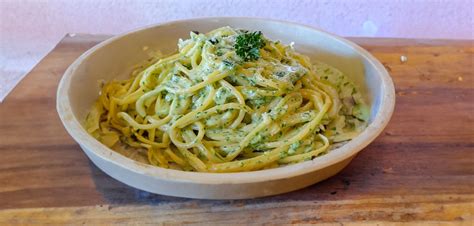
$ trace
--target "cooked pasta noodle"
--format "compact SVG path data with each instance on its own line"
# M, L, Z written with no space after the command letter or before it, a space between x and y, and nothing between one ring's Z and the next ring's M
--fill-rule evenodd
M98 99L85 121L87 131L104 144L112 148L125 145L133 150L145 150L148 163L159 167L204 172L232 172L256 170L309 160L326 153L333 143L350 140L363 130L367 124L369 109L354 84L338 70L321 62L310 62L309 58L294 51L293 47L266 38L259 32L251 32L223 27L204 34L192 31L188 40L179 40L177 53L164 58L154 60L149 64L133 71L130 79L121 81L111 81L104 84Z

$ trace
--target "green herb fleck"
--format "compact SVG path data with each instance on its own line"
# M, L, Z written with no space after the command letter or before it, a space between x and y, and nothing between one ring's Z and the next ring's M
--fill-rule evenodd
M280 78L285 76L286 74L287 73L283 71L279 71L274 74L279 77L280 77Z
M280 157L279 155L280 159L282 159L288 156L287 152L283 151L281 152L280 153Z
M293 143L290 145L290 149L289 153L291 151L293 154L295 150L299 148L301 143L299 142L301 141L297 141Z
M219 40L215 38L211 38L210 40L209 38L209 42L214 45L220 42L219 41Z
M223 60L222 63L227 67L233 68L232 67L235 65L231 62L226 60Z

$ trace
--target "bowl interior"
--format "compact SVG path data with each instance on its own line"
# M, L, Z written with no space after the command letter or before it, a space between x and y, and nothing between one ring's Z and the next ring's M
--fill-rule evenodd
M169 54L177 50L177 39L182 38L188 38L190 31L206 32L219 27L228 26L250 30L262 31L264 35L274 40L279 40L286 44L294 42L296 50L308 56L312 59L321 61L336 67L352 79L359 88L371 107L371 113L369 126L363 133L343 146L325 155L313 160L285 167L259 171L257 179L255 172L248 172L238 173L241 181L247 182L267 177L288 177L316 170L344 160L352 156L366 146L380 133L387 123L393 110L394 100L394 90L390 77L382 65L366 51L354 44L348 41L310 27L284 22L263 19L241 18L203 18L168 23L137 30L105 41L89 50L75 61L66 72L59 86L58 93L58 112L66 128L73 138L85 147L103 158L138 172L144 172L155 175L173 175L168 177L194 181L204 179L218 183L226 181L234 183L233 179L226 178L224 174L210 174L202 173L200 178L193 177L193 173L180 171L175 173L168 170L155 167L151 168L141 165L134 164L132 160L118 156L85 132L82 122L99 94L99 81L126 78L130 73L133 67L142 63L149 58L151 53L159 51L165 54Z

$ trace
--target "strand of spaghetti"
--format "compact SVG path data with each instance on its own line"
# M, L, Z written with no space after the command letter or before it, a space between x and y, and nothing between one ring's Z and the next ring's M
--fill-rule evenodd
M211 148L206 147L203 143L199 142L194 148L197 148L198 150L204 157L206 159L212 163L218 163L223 162L223 158L221 157ZM183 134L184 139L189 143L196 139L196 135L191 131L190 130L186 130Z
M180 148L178 147L179 152L186 158L188 163L196 170L200 172L204 172L207 171L207 166L198 158L192 153L187 150L188 149Z
M184 167L186 165L186 161L181 158L177 155L168 147L169 148L165 149L165 154L167 154L170 158L173 161L177 164L181 166L182 167Z
M318 90L325 95L329 96L332 101L332 104L329 112L328 113L330 117L332 117L336 115L339 110L340 104L340 100L336 97L338 96L337 92L333 87L329 86L317 81L317 79L312 79L306 78L308 77L303 77L302 79L304 83L310 84L314 87L311 88Z
M225 80L221 80L219 81L222 86L230 90L231 90L232 94L236 97L240 105L245 105L245 100L239 91L233 86L226 81ZM239 113L238 117L235 120L229 127L232 129L236 128L242 121L245 115L245 111L241 110Z
M147 130L148 138L148 140L153 141L155 140L156 130L156 128L151 129Z
M219 140L205 140L202 142L206 145L213 146L218 146L229 145L229 141ZM239 141L241 140L240 138Z
M208 64L212 64L213 61L210 56L208 48L210 47L208 45L204 45L201 54L202 61L204 61L204 65Z
M211 142L228 142L226 143L233 142L240 142L245 136L249 131L243 131L241 128L237 131L226 129L210 129L206 130L206 137L216 141L208 141Z
M295 95L293 96L289 99L287 104L288 108L287 113L286 111L285 115L291 114L296 111L298 107L302 104L303 100L302 94L298 92L294 92Z
M164 81L170 78L172 74L172 72L171 74L173 68L171 67L167 67L169 68L166 68L159 74L156 83L157 81L157 85L161 85L163 82Z
M320 112L318 112L317 116L311 121L303 127L303 129L296 134L296 135L291 138L287 140L272 142L266 144L265 146L271 148L279 147L279 146L291 144L305 137L308 133L312 132L316 128L323 117L324 115L327 111L330 105L330 100L327 100Z
M161 116L169 114L170 108L170 107L169 103L163 101L162 96L161 94L158 94L156 100L154 110L155 115Z
M194 51L193 55L191 57L191 64L192 68L197 68L198 64L198 57L200 57L202 52L202 48L199 48L195 51Z
M207 95L202 104L199 106L193 111L192 112L196 113L202 111L212 104L212 101L214 96L216 92L216 91L213 85L209 85L209 90Z
M177 136L178 136L179 129L178 129L175 127L171 127L169 134L170 138L174 145L175 145L180 148L184 148L188 149L197 145L198 145L204 136L205 132L204 129L204 125L200 122L198 121L193 124L196 124L198 130L198 134L192 141L185 143L180 141Z
M183 72L186 76L190 76L191 71L185 67L179 62L176 62L175 65L178 70Z
M196 50L200 49L201 46L202 48L203 42L201 41L197 41L199 42L195 42L193 47L187 51L182 51L182 53L184 57L189 57L193 55L196 51Z
M256 78L258 86L259 85L265 87L270 87L278 90L282 90L283 87L278 83L274 81L271 79L264 78L260 73L255 73Z
M301 89L300 92L304 98L305 98L309 99L313 106L317 106L320 111L322 109L324 104L321 95L321 93L319 93L313 90L307 89Z
M285 164L295 162L302 161L308 159L310 159L325 151L329 146L329 140L324 136L320 134L318 134L318 137L322 139L320 140L323 140L324 145L321 147L312 151L306 153L290 156L284 158L279 160L278 162L281 163Z
M163 68L165 66L164 64L160 64L156 63L145 69L145 71L143 71L143 75L141 79L139 84L142 86L147 84L147 83L150 78L150 76L155 75L156 72L160 69L162 70L160 73L160 74L163 73ZM155 78L156 80L156 77Z
M153 90L146 93L139 98L138 99L135 104L137 113L141 116L144 117L146 116L146 111L144 106L144 102L148 99L159 94L160 92L164 90L163 86L158 86Z
M273 120L275 120L282 117L283 115L287 114L289 106L287 103L289 102L287 101L296 95L298 94L296 92L292 92L281 99L276 106L271 109L269 114Z
M270 97L278 96L282 95L282 92L278 90L268 90L260 89L255 87L243 86L236 86L238 87L234 87L239 91L242 92L244 96L246 99L250 99L257 95L258 94L260 96L272 96Z
M109 109L107 116L107 122L111 122L110 121L116 113L116 101L115 99L111 99L109 102L108 111Z
M206 143L204 139L202 143L202 145L212 154L210 155L214 155L223 162L224 161L222 156L218 153L216 151L213 146Z
M175 93L181 94L185 93L189 94L194 92L208 85L213 83L226 77L231 74L227 71L223 72L217 71L215 71L212 73L202 82L192 86L186 89L183 89L175 90Z
M318 114L313 110L309 110L311 111L300 112L295 114L287 115L281 119L281 123L286 125L287 126L292 126L301 123L307 122L314 118Z
M143 129L145 130L150 129L157 128L165 124L170 121L171 117L170 115L159 121L152 124L140 124L133 119L128 113L124 112L121 112L117 113L117 116L125 120L128 124L137 129Z
M152 147L150 148L148 148L148 160L158 166L165 168L169 168L168 162L164 156L163 156L159 150ZM157 160L157 162L155 161L153 160Z
M177 60L181 58L184 55L180 53L176 54L175 54L165 58L159 60L156 64L165 64L172 63Z
M228 124L230 124L232 119L236 118L236 112L232 111L229 109L227 110L226 110L221 114L213 115L206 119L205 118L205 123L207 127L223 127L221 128L227 127Z
M301 145L293 151L294 150L288 150L290 151L286 153L291 156L309 152L316 149L320 147L320 142L315 142L316 138L315 136L311 136L313 137L308 137L298 143Z
M148 147L147 155L149 163L156 166L159 166L159 164L155 158L153 151L154 150L150 147Z
M271 119L266 112L262 116L263 121L251 131L240 143L237 150L235 150L227 156L226 157L225 159L228 161L232 161L236 157L239 155L243 148L247 147L252 139L256 136L255 135L267 126L273 121Z
M235 103L229 103L227 104L219 105L211 108L202 112L196 112L194 111L185 115L177 120L174 124L174 127L181 128L182 128L194 122L210 116L210 115L217 114L224 111L228 109L239 109L243 110L247 112L251 112L251 110L248 106Z
M142 142L150 145L155 148L165 148L169 146L169 143L164 142L162 143L158 143L145 138L139 134L138 133L134 133L134 134L137 138L138 140Z
M213 172L227 172L248 171L260 169L276 161L280 158L281 153L286 151L288 148L288 144L274 149L270 151L258 156L253 158L223 163L212 164L208 165L208 171Z
M136 90L139 85L139 83L141 79L142 75L143 77L143 72L139 74L138 74L133 81L131 85L125 95L127 96L131 94L134 90Z
M194 110L190 112L181 118L172 125L172 128L176 128L178 125L179 120L183 120L184 117L192 118L193 115L196 115L202 111L209 106L212 102L213 96L214 96L216 91L212 85L209 85L209 90L208 94L202 104ZM181 126L180 128L182 128Z
M136 101L139 97L143 95L144 91L142 88L143 87L140 87L132 93L122 98L112 97L117 103L119 105L123 105L132 103Z

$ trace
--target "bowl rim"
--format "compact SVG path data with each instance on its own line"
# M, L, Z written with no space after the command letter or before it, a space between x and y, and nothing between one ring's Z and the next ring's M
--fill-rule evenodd
M121 168L158 179L185 183L202 184L240 184L279 180L302 175L325 168L342 161L355 155L372 142L383 130L389 122L394 110L395 102L395 90L393 82L385 67L373 56L367 51L351 41L325 31L306 25L293 22L272 19L253 17L202 17L196 18L177 20L154 24L138 28L110 38L94 46L79 56L65 71L58 85L56 103L56 108L61 121L69 134L80 146L95 154L103 160ZM210 20L240 20L277 23L312 30L323 36L331 38L352 49L371 64L381 79L381 96L380 107L374 119L362 133L342 146L335 149L324 155L312 160L276 168L255 171L224 173L190 172L161 168L136 161L120 154L107 147L88 134L79 121L74 115L70 106L69 95L69 88L71 84L71 79L80 64L97 50L115 41L145 30L161 26L171 26L175 24L191 22L205 22Z

